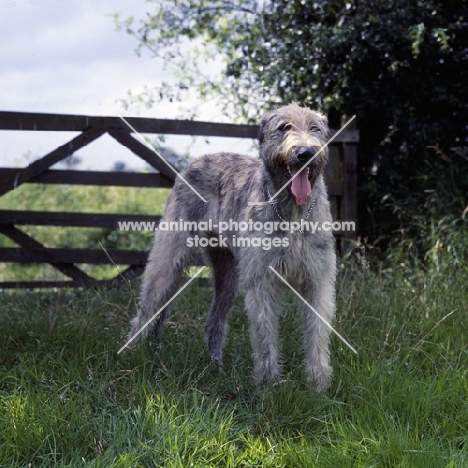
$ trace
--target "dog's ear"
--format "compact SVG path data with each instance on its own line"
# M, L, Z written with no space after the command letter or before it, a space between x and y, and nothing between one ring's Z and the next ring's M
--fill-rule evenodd
M316 111L315 112L315 113L318 118L319 123L321 132L324 136L324 137L328 137L330 132L329 126L328 124L328 120L327 116L320 112Z
M260 125L259 129L258 138L260 146L262 145L265 138L265 129L269 123L269 121L272 115L271 111L265 114L262 119Z

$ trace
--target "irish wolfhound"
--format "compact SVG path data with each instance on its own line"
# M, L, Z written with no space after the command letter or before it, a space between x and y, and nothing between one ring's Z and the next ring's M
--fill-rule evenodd
M259 159L231 153L220 153L196 158L183 173L184 178L205 198L206 204L179 178L167 200L163 221L179 223L188 219L189 230L161 230L157 233L144 275L138 313L131 323L132 327L129 338L133 337L177 291L184 271L191 263L196 252L194 240L204 239L206 258L213 271L215 292L205 329L205 339L212 358L221 362L228 315L240 285L246 290L245 304L249 321L255 376L259 387L281 378L278 331L286 285L269 267L273 267L329 324L333 320L335 304L334 289L336 263L334 238L330 231L318 230L314 233L307 230L305 222L331 222L330 208L323 177L328 150L322 149L328 133L327 120L322 114L291 104L267 113L262 119L259 133L260 155ZM329 361L329 329L302 301L299 306L303 319L307 379L319 392L327 386L331 372ZM169 313L167 306L154 321L138 337L148 334L150 330L157 332ZM286 221L300 223L302 219L301 229L285 229Z

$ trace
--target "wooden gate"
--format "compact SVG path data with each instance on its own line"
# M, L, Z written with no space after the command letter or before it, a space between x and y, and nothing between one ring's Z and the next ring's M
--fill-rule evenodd
M106 117L10 112L0 112L0 130L31 131L54 131L81 132L78 136L25 167L21 168L0 168L0 208L1 196L25 183L143 187L172 187L175 178L174 173L153 151L134 137L130 128L118 117ZM0 262L17 263L48 263L68 277L67 281L0 281L0 289L24 287L33 288L43 287L117 285L121 282L140 275L143 271L147 257L146 251L106 249L48 248L19 228L25 225L50 226L118 228L118 221L158 221L158 217L129 214L111 214L4 210L0 209L0 232L15 242L19 246L15 248L0 248ZM356 219L356 147L359 137L357 130L343 130L330 145L330 160L326 176L336 218L351 221ZM81 148L100 138L103 134L107 134L152 166L159 173L134 173L58 170L50 169L54 164L65 159ZM189 121L142 118L127 118L126 120L138 133L233 137L255 139L258 132L258 126ZM126 269L112 280L97 280L78 268L77 264L106 264L125 265Z

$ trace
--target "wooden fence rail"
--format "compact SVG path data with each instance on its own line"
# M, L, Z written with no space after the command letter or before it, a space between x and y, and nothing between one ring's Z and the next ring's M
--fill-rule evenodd
M81 132L68 142L23 168L0 168L0 197L25 183L112 186L129 187L172 187L175 179L174 172L148 147L132 136L133 131L118 117L108 117L12 112L0 112L0 130L30 131ZM43 226L91 227L118 229L118 221L159 221L160 217L139 215L4 210L0 209L0 233L14 241L19 248L0 248L0 262L11 263L48 263L68 277L67 281L0 281L0 289L26 287L33 288L42 287L114 285L139 275L143 272L148 252L131 250L79 249L48 248L21 230L18 226L30 225ZM359 134L356 128L339 133L330 147L330 159L326 175L335 216L343 220L356 220L356 146L359 140ZM98 139L106 133L152 166L158 173L135 173L59 170L49 169L55 164L70 156L78 150ZM192 121L170 120L131 117L125 119L138 133L228 137L256 139L259 126ZM97 280L78 268L77 264L113 264L126 266L122 273L110 280Z

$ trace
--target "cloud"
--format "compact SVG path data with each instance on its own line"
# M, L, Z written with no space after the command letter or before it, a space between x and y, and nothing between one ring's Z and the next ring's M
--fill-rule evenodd
M31 110L68 113L74 112L107 113L116 111L115 101L125 98L128 88L141 87L153 80L162 80L161 64L149 58L138 58L134 52L135 43L127 34L116 32L113 20L109 13L120 11L127 4L121 0L98 2L68 0L49 2L40 1L32 3L16 2L16 6L2 9L0 62L2 66L3 109L27 111ZM143 15L145 8L142 2L131 2L135 9Z
M1 110L71 114L107 115L134 114L136 109L125 112L119 100L125 99L130 89L136 94L146 86L151 87L172 79L160 59L153 59L147 53L138 58L135 53L136 41L124 32L117 32L112 15L120 11L122 18L133 16L143 18L151 5L144 0L53 0L0 0L0 62L2 81L2 99ZM9 144L3 139L7 132L2 132L3 149L0 153L0 165L6 166L14 164L4 151L7 146L9 155L23 155L31 151L33 156L43 155L45 149L41 141L52 140L52 135L27 135L27 140L18 147L21 138L14 137ZM148 110L140 109L141 115L163 118L174 118L180 115L179 103L172 104L167 102ZM199 104L200 119L220 121L215 102ZM179 152L185 151L190 139L168 137L168 142ZM215 149L198 144L195 153L201 153ZM181 105L192 106L197 101L191 100ZM116 154L115 148L111 148L109 154Z

